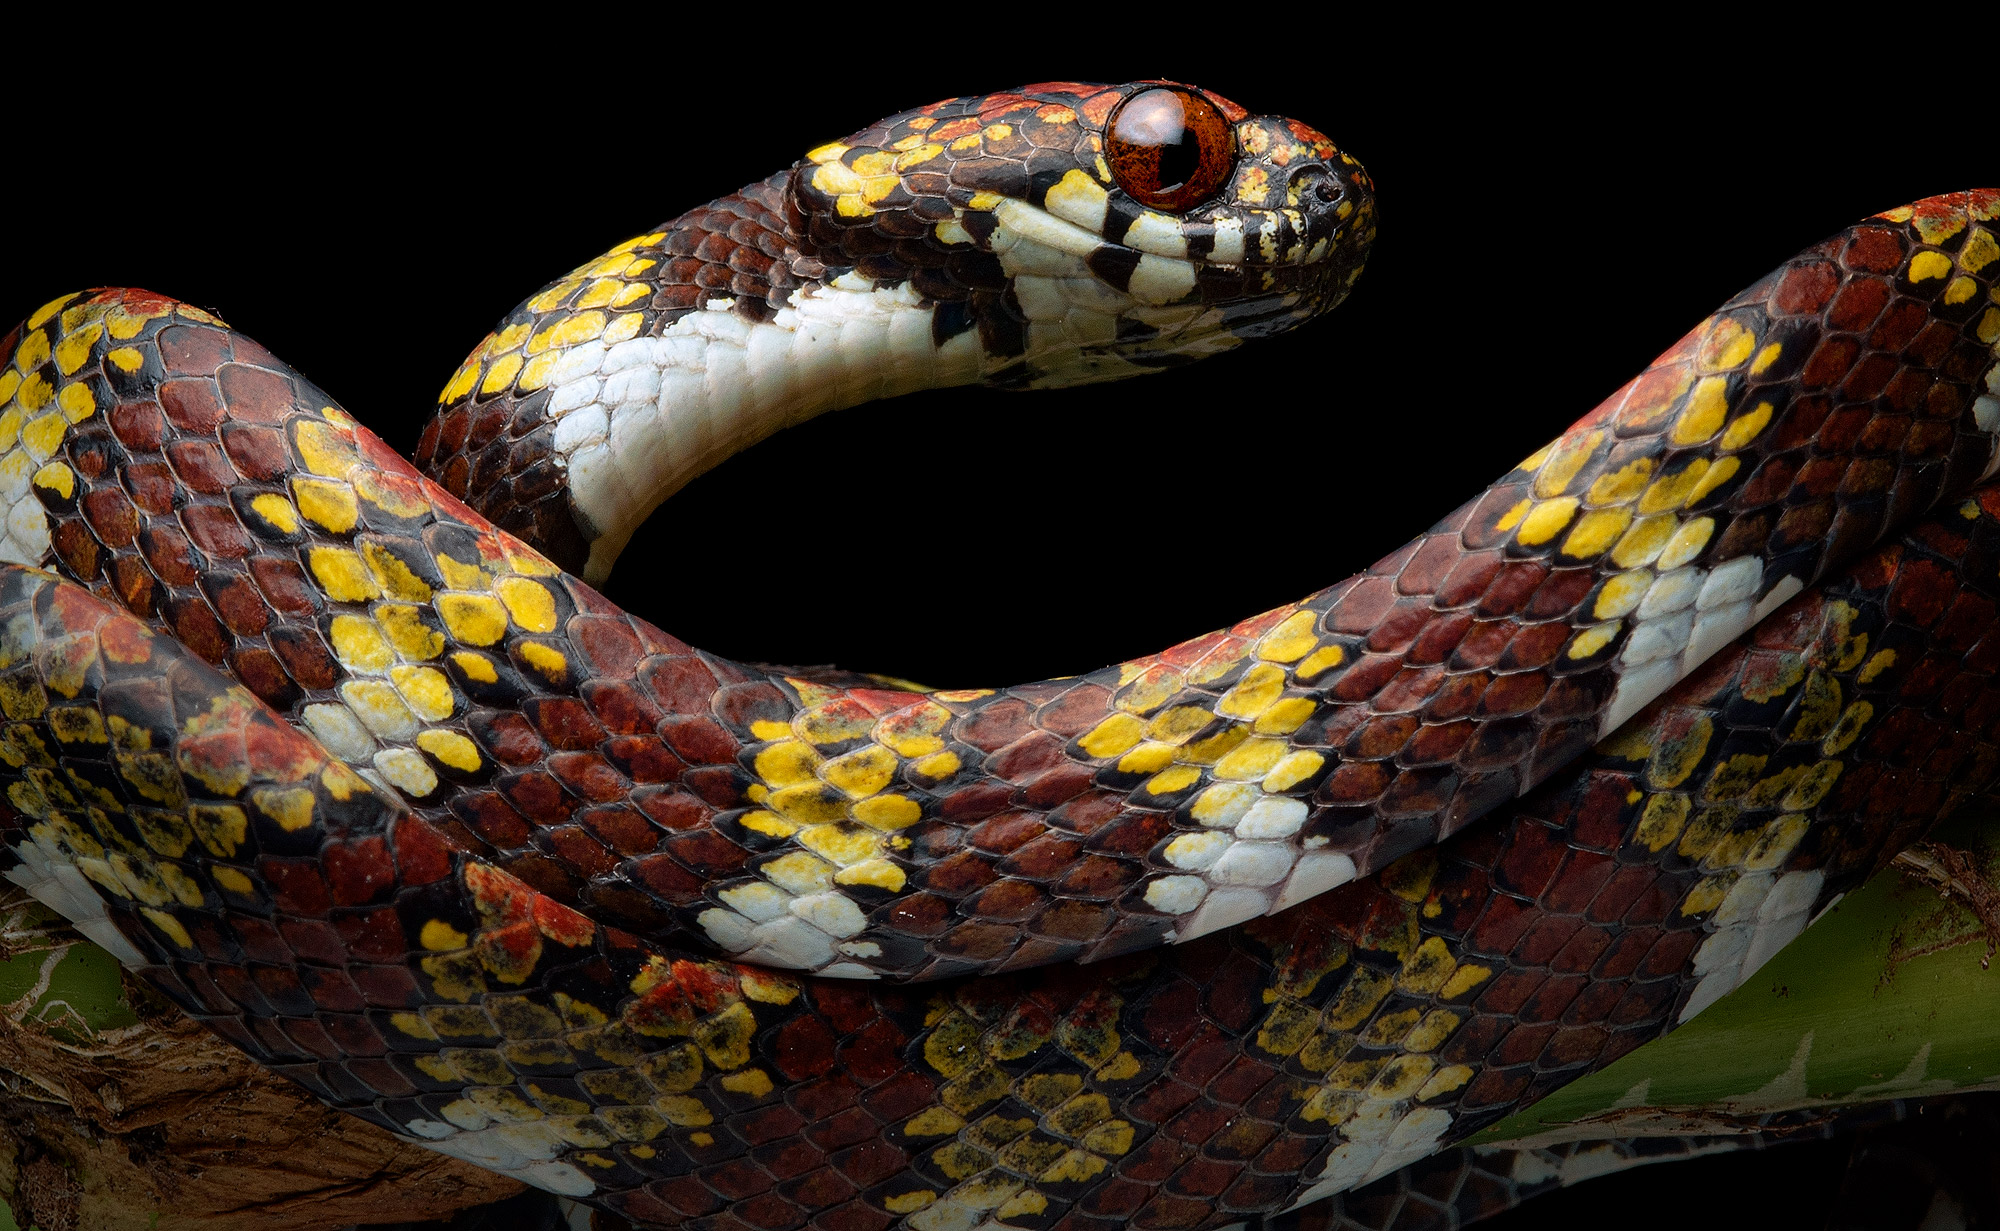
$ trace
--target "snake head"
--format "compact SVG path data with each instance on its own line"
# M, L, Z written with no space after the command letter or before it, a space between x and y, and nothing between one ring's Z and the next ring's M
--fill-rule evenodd
M455 495L595 583L602 579L640 521L687 480L774 431L826 411L923 389L982 383L1010 387L1080 384L1155 371L1295 326L1340 301L1358 276L1375 227L1371 182L1358 164L1315 130L1173 82L1115 86L1054 83L931 104L815 149L793 167L671 220L578 267L521 304L478 346L448 383L418 451L419 462Z
M1146 81L1116 86L1046 83L990 95L950 99L886 119L844 140L817 147L793 169L787 189L788 228L801 254L824 264L827 282L905 283L936 307L932 331L941 346L960 333L976 335L985 384L1046 387L1114 379L1202 358L1251 337L1288 330L1339 302L1358 278L1375 229L1372 183L1360 163L1298 120L1252 114L1227 99L1176 82Z

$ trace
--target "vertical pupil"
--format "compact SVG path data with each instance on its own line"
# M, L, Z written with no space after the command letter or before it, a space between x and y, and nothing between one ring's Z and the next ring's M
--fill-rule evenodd
M1200 150L1192 132L1183 126L1172 141L1163 143L1158 148L1158 178L1162 191L1185 185L1193 176L1200 162Z

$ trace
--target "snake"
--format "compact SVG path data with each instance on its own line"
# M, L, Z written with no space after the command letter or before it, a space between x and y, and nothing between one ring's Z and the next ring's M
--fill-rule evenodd
M1360 278L1377 213L1368 173L1318 131L1176 82L1052 83L924 106L812 150L789 169L635 237L522 302L450 377L412 465L283 361L201 308L130 288L60 297L0 341L0 752L6 873L212 1030L326 1102L398 1134L649 1227L1209 1227L1340 1201L1663 1033L1740 983L1830 902L1995 779L2000 522L1999 190L1960 191L1887 211L1801 253L1713 314L1550 445L1362 575L1216 632L1081 677L954 691L826 668L776 669L708 655L616 607L594 590L643 517L697 472L803 417L927 387L1080 385L1159 371L1315 320ZM910 542L910 513L826 503L812 531ZM1176 576L1170 541L1113 491L1082 533L1161 535L1160 578ZM1248 488L1230 494L1274 521L1310 511Z

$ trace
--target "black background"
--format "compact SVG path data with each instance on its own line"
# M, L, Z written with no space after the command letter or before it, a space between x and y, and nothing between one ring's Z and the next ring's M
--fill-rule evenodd
M987 24L931 27L923 14L847 11L796 36L758 9L702 30L666 12L545 14L541 24L481 34L478 22L424 36L402 27L300 28L245 47L204 26L106 27L59 51L11 53L15 158L0 314L19 317L54 295L96 283L139 285L209 307L304 372L399 449L410 449L448 375L510 306L604 249L884 115L935 99L1047 79L1177 78L1318 127L1367 164L1378 185L1382 238L1347 305L1306 329L1167 376L1064 392L941 391L831 414L754 448L683 490L635 539L607 593L693 644L736 657L880 671L951 687L1088 671L1299 597L1389 552L1583 414L1715 307L1789 255L1866 214L1937 192L2000 183L2000 160L1968 64L1946 34L1856 21L1797 34L1713 12L1688 25L1626 12L1626 30L1460 24L1422 11L1365 29L1336 13L1213 5L1137 38L1132 9L1035 12L1014 5ZM1580 1226L1616 1209L1620 1226L1684 1225L1692 1196L1713 1226L1816 1225L1839 1155L1809 1147L1608 1180L1522 1210L1520 1226Z

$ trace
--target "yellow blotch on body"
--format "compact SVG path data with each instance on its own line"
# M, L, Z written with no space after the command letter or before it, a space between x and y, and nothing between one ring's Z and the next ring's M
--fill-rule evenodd
M313 546L308 553L309 566L323 591L331 598L340 602L364 602L380 597L381 592L358 554L345 548Z
M439 762L453 769L469 773L480 769L481 759L477 746L467 737L455 731L441 730L428 730L417 733L416 742L419 748Z
M890 783L899 763L896 755L880 745L871 744L827 762L819 770L821 777L853 798L859 799L879 792Z
M1138 718L1126 713L1114 713L1106 718L1079 739L1079 746L1087 755L1097 758L1116 756L1132 748L1145 736L1146 724Z
M240 871L227 865L216 864L210 867L210 877L223 891L240 896L248 897L254 895L255 887L249 877Z
M1664 549L1678 527L1676 520L1671 515L1663 515L1644 517L1633 523L1613 549L1610 559L1620 569L1632 569L1652 564Z
M516 623L528 632L547 633L554 631L557 623L554 599L545 586L529 578L514 577L502 579L494 587Z
M1654 462L1649 458L1639 458L1609 473L1599 476L1587 491L1585 499L1587 504L1598 507L1628 503L1639 495L1653 474Z
M184 950L194 950L195 946L190 935L177 918L166 912L149 907L141 907L141 913L151 924L178 947Z
M311 473L329 478L343 478L362 463L350 437L327 424L308 419L297 421L293 433L294 443L302 462Z
M1697 361L1699 369L1705 372L1718 372L1737 367L1750 357L1756 343L1755 335L1735 320L1724 318L1717 321L1703 344Z
M455 698L447 677L441 672L429 667L397 666L390 671L391 681L415 714L424 721L439 722L449 718L455 710Z
M97 409L95 398L89 386L81 382L66 385L58 394L57 403L64 417L72 424L80 422L94 414Z
M1758 402L1755 410L1743 416L1736 416L1736 420L1722 436L1722 449L1727 450L1739 450L1754 440L1770 422L1773 406L1768 402Z
M1592 626L1577 633L1572 640L1567 655L1571 659L1586 659L1604 649L1618 634L1622 627L1622 621L1613 621Z
M358 521L358 506L354 490L345 483L295 475L291 480L292 491L300 513L308 520L332 533L344 534L354 529Z
M386 670L395 660L394 650L380 628L371 618L340 613L331 620L330 631L337 659L351 670L374 673Z
M297 533L300 525L297 513L291 503L275 493L265 493L257 496L251 502L252 511L282 533L288 534Z
M906 795L877 795L872 799L863 799L851 808L856 820L875 829L906 829L921 819L924 814L924 805Z
M1909 263L1908 278L1912 283L1945 277L1952 271L1952 263L1950 258L1942 252L1927 250L1916 254Z
M465 948L469 942L467 934L442 920L433 919L426 922L420 931L419 942L426 949L436 952L454 951Z
M609 319L602 311L593 310L575 313L542 330L528 340L525 350L531 356L550 349L563 350L594 339L603 331Z
M92 323L63 337L53 348L53 356L60 372L67 377L75 374L88 359L92 348L103 336L102 324Z
M1291 789L1312 776L1325 764L1325 757L1320 753L1309 750L1298 750L1280 759L1259 783L1266 792L1282 792Z
M1685 447L1705 442L1721 430L1727 412L1726 377L1708 376L1697 382L1687 405L1668 436L1674 445Z
M1521 521L1516 540L1526 546L1537 546L1551 540L1567 526L1579 507L1580 501L1573 497L1562 497L1537 504Z
M477 384L481 368L476 361L468 360L457 371L439 395L440 404L449 404L457 401L470 394Z
M808 744L797 740L788 740L771 745L759 752L753 762L754 771L765 783L778 787L813 781L821 756Z
M420 607L411 604L383 603L372 609L375 617L399 655L409 661L427 661L434 658L444 650L444 635L425 621Z
M490 660L483 655L464 651L452 654L452 662L464 673L467 678L476 682L489 684L497 682L498 678L497 672Z
M40 468L35 474L32 481L35 486L58 495L65 501L73 496L76 488L75 475L68 465L59 462L51 461Z
M432 596L431 587L414 573L408 564L388 548L378 543L366 542L361 547L362 555L373 578L384 593L392 597L415 603L427 602Z
M865 885L893 893L901 891L908 878L901 867L887 859L878 857L864 860L836 873L833 879L835 883L846 885Z
M1533 490L1536 496L1547 499L1562 495L1604 439L1605 432L1597 430L1580 435L1564 437L1551 446L1534 482Z
M1175 766L1156 775L1147 781L1144 789L1155 796L1166 795L1188 788L1201 780L1200 771L1188 766Z
M1621 507L1589 512L1579 519L1561 546L1562 554L1573 559L1589 559L1601 554L1616 543L1633 519L1629 510Z
M1300 659L1313 650L1318 640L1315 628L1318 617L1316 612L1302 609L1288 617L1266 635L1260 643L1257 652L1259 657L1272 662L1288 663Z
M1714 518L1700 517L1685 523L1675 533L1659 556L1657 562L1660 571L1668 571L1677 568L1694 560L1706 546L1715 528Z
M454 638L466 644L484 646L495 644L505 635L508 624L508 611L497 598L486 594L446 593L437 596L436 609Z
M1247 719L1256 717L1278 700L1286 685L1286 674L1282 668L1268 663L1261 663L1246 672L1239 682L1216 703L1216 713L1228 716Z
M1302 681L1309 680L1326 671L1338 666L1344 661L1345 655L1343 649L1336 645L1328 645L1320 648L1300 662L1295 669L1295 676Z
M1696 457L1679 471L1662 476L1650 485L1639 501L1637 510L1642 517L1674 511L1685 504L1706 474L1710 464L1706 458Z

